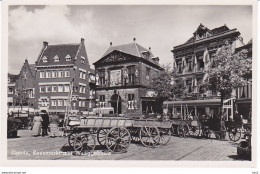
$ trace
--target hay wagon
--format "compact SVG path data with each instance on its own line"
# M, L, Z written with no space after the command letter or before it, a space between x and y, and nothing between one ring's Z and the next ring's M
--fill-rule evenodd
M190 136L194 136L196 137L200 136L201 130L201 124L199 120L197 119L192 120L176 119L172 119L172 133L176 132L180 137L184 137L189 135Z

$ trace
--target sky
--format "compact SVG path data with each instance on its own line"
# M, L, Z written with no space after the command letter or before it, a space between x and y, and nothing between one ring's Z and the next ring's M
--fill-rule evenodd
M120 6L114 6L110 5L102 6L87 5L85 6L9 6L8 31L8 73L18 74L26 58L30 64L34 64L40 52L43 45L43 41L47 41L51 45L57 44L80 43L81 38L85 38L85 44L90 65L100 59L109 46L111 41L114 45L124 44L133 42L133 38L136 38L136 42L148 49L150 47L153 54L160 58L160 63L165 65L173 63L173 56L171 52L173 47L186 42L201 23L210 29L222 26L226 24L230 29L237 28L246 43L252 38L252 10L251 6L210 6L158 5L151 6L147 5L132 6L128 5Z

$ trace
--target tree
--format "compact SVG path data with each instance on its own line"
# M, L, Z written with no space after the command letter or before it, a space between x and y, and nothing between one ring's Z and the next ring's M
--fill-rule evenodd
M156 98L157 102L162 106L164 101L171 100L175 98L179 98L183 96L184 90L185 89L184 82L182 78L178 78L174 79L174 73L170 68L169 66L164 66L164 70L155 75L150 82L149 87L150 89L154 89L157 93Z
M223 100L225 96L230 96L231 92L236 89L243 86L247 83L245 77L249 77L252 72L252 59L247 57L247 50L242 50L239 52L235 53L231 45L226 43L225 45L221 47L213 57L211 62L209 62L209 67L205 74L203 81L201 85L205 90L209 90L213 92L220 93L221 100L220 123L221 125L224 124L222 120L223 108Z
M18 89L17 88L16 93L14 96L14 103L19 106L21 107L22 110L23 105L28 105L29 100L29 96L27 91L26 90ZM18 115L19 117L19 113L18 111Z

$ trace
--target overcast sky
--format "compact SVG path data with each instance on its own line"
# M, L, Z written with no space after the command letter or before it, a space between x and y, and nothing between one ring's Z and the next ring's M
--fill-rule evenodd
M84 38L87 52L90 64L98 60L108 48L111 41L115 45L133 42L134 36L137 43L147 48L151 47L153 54L160 58L160 63L165 64L172 63L172 55L171 51L173 47L183 43L189 39L200 23L211 29L221 26L225 24L231 29L237 28L246 43L252 38L252 11L251 6L176 6L170 6L12 6L9 10L9 57L8 72L18 74L26 58L33 64L36 61L42 47L42 42L46 40L50 44L79 43L81 38Z

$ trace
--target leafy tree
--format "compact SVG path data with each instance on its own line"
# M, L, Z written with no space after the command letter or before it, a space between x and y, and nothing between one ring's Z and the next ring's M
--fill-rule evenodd
M154 89L157 93L156 97L158 104L159 102L161 107L162 106L164 101L171 100L175 98L179 98L183 96L184 90L185 89L183 80L181 79L183 78L178 78L174 79L174 73L169 66L164 66L164 70L160 72L154 76L153 77L149 85L150 90L151 89Z
M29 97L28 92L24 90L20 89L18 89L17 88L16 93L14 96L14 101L15 105L17 105L21 107L21 110L24 105L28 105Z
M236 89L243 86L247 83L245 77L249 77L252 72L252 59L247 57L247 50L242 50L239 52L235 53L231 45L226 43L224 46L222 46L212 58L212 60L209 64L209 67L205 74L203 81L201 85L205 90L209 90L213 92L219 92L221 97L221 107L223 107L223 100L225 96L230 96L231 92ZM221 108L220 115L220 125L224 124L222 119L223 108Z

